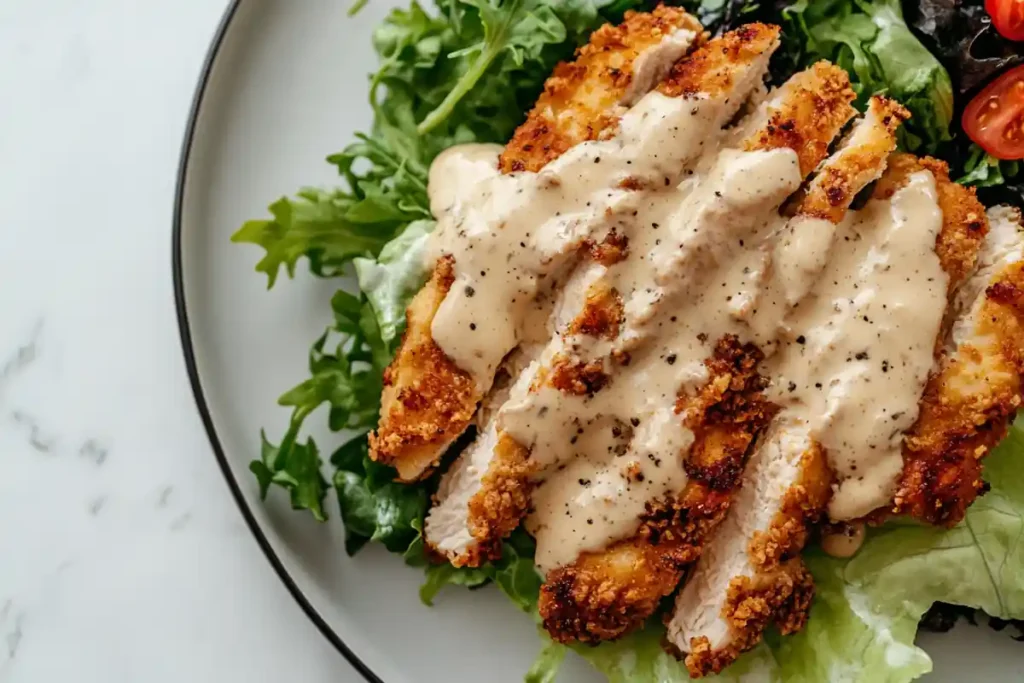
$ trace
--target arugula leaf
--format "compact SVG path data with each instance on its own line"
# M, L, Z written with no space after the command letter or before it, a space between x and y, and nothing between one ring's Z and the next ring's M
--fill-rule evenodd
M339 290L331 300L336 322L312 346L309 356L310 377L281 396L277 403L293 409L290 425L279 446L273 447L263 434L262 457L249 465L260 485L261 496L265 498L271 485L278 485L290 491L294 508L309 510L319 522L327 519L322 503L328 487L320 472L320 459L312 438L303 446L297 440L303 424L310 414L325 403L329 406L328 423L333 431L349 430L366 431L376 425L384 370L392 355L381 336L376 317L368 301ZM327 351L328 341L338 337L334 352ZM352 448L351 441L341 448ZM336 451L332 461L340 457Z
M345 263L357 256L374 256L394 235L402 218L396 215L372 214L366 207L360 208L364 202L343 191L328 191L309 188L300 191L295 199L281 198L269 207L273 219L247 221L231 238L233 242L254 244L262 247L266 252L255 268L268 276L268 289L275 284L280 268L284 267L289 277L293 277L298 259L305 257L310 261L310 271L319 276L334 276L340 274Z
M349 186L357 190L358 200L352 202L347 215L350 220L366 223L407 223L413 220L431 218L427 196L427 168L415 154L416 150L404 149L392 135L385 135L383 141L357 133L357 142L350 145L341 152L328 157L328 162L335 165ZM367 168L361 172L356 171L361 162L369 162Z
M546 45L563 45L569 37L569 29L579 34L595 27L598 17L596 5L579 0L557 4L541 0L456 0L462 7L450 2L449 7L465 13L460 22L462 28L480 36L479 40L463 48L448 53L447 58L473 58L465 64L460 78L454 83L441 103L420 122L417 129L420 134L428 133L452 115L457 105L480 81L495 61L505 53L514 67L521 67L528 61L542 60Z
M790 19L790 28L804 38L802 64L808 65L821 59L828 59L848 70L862 106L873 94L884 94L899 100L912 112L912 119L901 127L901 144L906 149L934 152L941 144L951 139L949 128L954 112L952 82L944 67L915 37L904 21L899 0L800 0L785 10L785 16Z
M260 487L261 497L265 498L271 485L277 485L289 491L293 508L297 510L307 509L319 521L326 521L326 516L323 509L323 500L326 494L326 482L320 472L321 463L318 450L313 440L309 439L305 445L297 444L291 431L280 446L274 446L266 438L265 433L261 432L261 459L250 462L250 469L256 477Z

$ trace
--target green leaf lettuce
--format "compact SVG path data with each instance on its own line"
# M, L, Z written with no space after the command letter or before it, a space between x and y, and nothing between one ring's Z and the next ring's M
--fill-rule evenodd
M424 256L429 235L435 224L429 221L418 221L411 224L395 239L387 244L376 259L356 258L354 263L360 290L365 293L375 316L382 340L389 349L395 349L405 325L405 311L409 301L422 285L428 274Z
M946 70L912 33L904 20L900 0L799 0L783 12L791 20L789 29L803 38L803 63L808 64L827 58L848 70L862 105L873 94L882 94L900 101L910 110L912 117L901 129L901 142L906 149L933 152L943 143L951 139L949 128L954 112L952 83Z

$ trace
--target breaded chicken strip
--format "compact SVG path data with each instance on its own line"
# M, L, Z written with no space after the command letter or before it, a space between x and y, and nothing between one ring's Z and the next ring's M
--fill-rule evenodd
M697 21L680 8L660 7L652 13L629 13L620 27L605 26L593 34L589 45L582 47L574 62L558 66L535 107L500 157L501 172L536 171L572 147L613 130L622 106L630 103L660 80L672 63L689 49L702 29ZM409 306L407 331L391 365L385 371L379 428L369 436L371 458L395 467L402 481L413 481L429 474L450 444L467 428L491 378L473 378L446 355L432 338L431 325L453 282L452 263L442 261Z
M981 459L1002 439L1024 397L1024 230L1019 209L998 207L988 212L991 229L982 246L977 269L957 295L954 307L955 320L947 347L925 391L918 420L904 442L904 471L894 502L894 512L909 514L929 523L951 526L961 521L967 508L986 485L981 477ZM975 235L985 233L976 201L964 201L961 210L967 220L975 220Z
M813 582L798 556L808 536L808 526L822 514L829 496L831 477L823 448L812 439L805 424L783 412L760 439L743 474L740 490L724 523L709 544L676 602L675 609L668 621L668 644L673 651L684 657L693 677L719 671L756 644L767 626L775 621L785 634L802 628L813 592ZM828 257L835 226L845 218L855 195L880 176L895 145L895 131L907 113L896 104L879 98L871 101L868 113L822 167L801 198L779 242L807 239L820 250L803 251L804 262L787 263L784 250L777 249L773 275L767 282L762 314L767 319L758 326L770 338L779 325L784 327L783 312L804 299ZM773 299L781 303L777 306L767 306Z
M536 474L536 458L530 462L528 446L497 432L482 436L445 476L438 498L427 519L426 534L427 543L456 565L476 564L498 551L501 539L517 526L528 509L532 475ZM714 113L711 119L694 122L718 133L762 81L771 52L777 47L778 28L761 25L753 25L711 41L680 61L651 96L695 97L698 91L704 106ZM599 242L588 241L585 262L564 288L571 303L562 302L576 319L569 333L615 338L621 303L614 292L598 289L591 291L587 264L595 264L597 272L625 257L629 244L613 231ZM571 393L585 392L596 386L587 382L600 382L599 376L556 360L554 354L544 363L537 362L521 381L523 394L547 380ZM678 143L680 160L675 174L681 177L690 154L699 155L704 141L700 135ZM795 139L797 133L777 128L779 135L765 136L760 148L773 149ZM792 102L794 107L808 107L814 100ZM707 90L697 91L700 82L707 82ZM775 124L766 119L764 129ZM812 141L816 136L810 133L805 140ZM671 149L666 139L666 158Z
M699 557L708 534L721 520L728 507L750 444L775 412L760 394L763 382L754 369L762 354L754 346L722 341L708 365L710 379L694 398L681 393L676 409L696 437L685 463L689 481L682 492L666 500L652 501L638 533L599 552L586 553L575 562L550 572L541 592L540 611L546 628L555 640L595 642L617 637L645 621L653 612L662 598L674 591L686 567ZM738 147L749 152L791 148L797 154L801 177L810 174L826 156L829 144L855 112L850 105L854 97L847 75L837 67L823 63L797 75L772 96L768 104L742 125L746 136Z
M614 639L644 622L656 609L661 599L675 589L685 568L699 557L703 543L728 510L734 484L753 436L769 422L775 410L760 393L765 381L755 371L762 354L752 345L742 346L735 338L720 340L713 357L706 362L710 379L697 396L679 402L689 417L687 424L695 436L686 468L691 480L679 496L650 502L635 535L598 552L583 554L575 563L551 571L542 587L539 608L547 630L558 642L597 642Z

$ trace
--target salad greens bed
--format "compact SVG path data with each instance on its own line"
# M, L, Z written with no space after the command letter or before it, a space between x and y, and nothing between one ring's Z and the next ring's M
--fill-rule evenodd
M332 299L333 320L309 351L309 377L279 398L292 412L290 426L276 444L262 434L262 456L250 465L265 497L272 486L287 490L293 506L326 521L328 491L335 490L350 555L369 542L378 542L427 574L419 596L428 606L447 584L474 587L493 582L522 610L535 615L540 579L533 567L531 538L519 531L505 543L501 561L474 569L428 563L420 531L436 478L416 485L395 484L393 470L369 460L365 433L376 426L384 370L403 332L405 306L426 276L421 256L433 224L426 193L428 164L443 148L463 142L505 142L528 111L551 70L605 21L619 21L626 10L651 8L645 0L439 0L429 11L415 1L406 9L394 10L371 36L381 64L369 81L374 129L328 159L343 179L338 190L304 189L269 206L271 218L247 222L232 238L266 250L256 267L274 287L282 268L290 278L302 257L319 277L356 276L360 294L339 290ZM861 551L851 560L836 560L812 549L805 556L817 582L817 598L806 630L786 639L773 634L719 678L734 681L756 670L777 681L908 681L931 669L929 657L912 643L922 616L937 600L982 610L1000 620L1024 619L1024 478L1018 474L1024 450L1024 420L988 460L986 473L991 489L954 530L937 529L897 520L872 531ZM772 64L775 83L818 59L829 58L849 71L862 105L872 93L885 93L902 101L914 114L899 140L904 148L948 159L959 182L977 186L984 201L1024 201L1024 171L1019 163L996 161L971 143L953 122L970 95L1000 70L1023 59L1019 51L992 31L980 0L922 0L901 6L899 0L795 0L755 3L748 0L693 0L683 3L714 32L756 19L785 24L784 44ZM613 681L685 681L686 670L660 650L661 623L654 619L644 630L617 642L576 650ZM330 429L351 437L328 456L300 432L306 419L326 404ZM567 649L551 642L547 641L526 680L551 682ZM322 475L325 456L334 472L330 482ZM933 611L926 623L950 621Z

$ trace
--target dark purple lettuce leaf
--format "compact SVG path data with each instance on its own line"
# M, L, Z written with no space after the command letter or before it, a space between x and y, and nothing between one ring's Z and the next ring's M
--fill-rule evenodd
M958 92L963 95L973 91L1001 71L1014 65L1024 63L1024 48L1000 36L995 30L981 0L918 0L904 3L911 26L917 30L922 41L944 64L951 74Z

